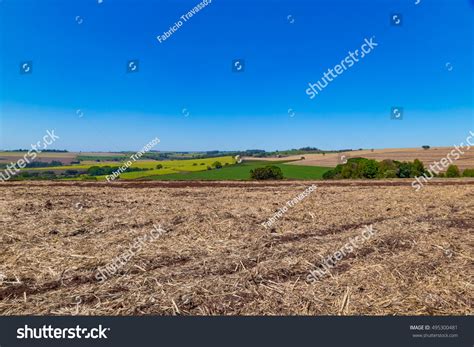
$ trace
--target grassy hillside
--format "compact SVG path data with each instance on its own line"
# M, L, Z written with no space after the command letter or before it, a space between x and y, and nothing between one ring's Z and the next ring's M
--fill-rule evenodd
M244 162L244 163L222 168L223 169L197 172L187 172L172 174L152 176L145 177L146 179L161 180L168 180L172 181L177 180L250 180L250 170L268 165L268 162ZM273 163L271 164L281 168L286 179L294 179L298 180L313 179L322 179L322 176L325 172L330 170L330 168L311 166L294 166L281 163Z
M125 172L120 175L119 179L126 180L198 180L250 180L250 171L255 168L266 166L269 162L261 161L253 161L236 164L235 159L230 156L201 159L173 160L162 161L150 160L144 160L133 162L130 168L139 168L148 170ZM79 164L22 169L24 176L17 179L54 179L77 180L89 179L106 180L106 173L91 173L90 167L104 167L108 166L114 170L121 166L124 162L108 161L99 162L93 161L83 161ZM278 161L271 164L281 168L285 179L303 180L308 179L321 179L324 173L330 170L330 168L311 166L301 166L289 165L288 161ZM217 161L221 163L222 168L216 169L213 164ZM157 165L161 165L161 169L157 169ZM67 172L72 170L76 171L73 173Z

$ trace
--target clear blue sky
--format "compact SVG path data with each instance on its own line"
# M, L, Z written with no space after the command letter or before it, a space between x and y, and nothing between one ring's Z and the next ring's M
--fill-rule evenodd
M474 72L473 68L474 0L419 0L394 1L384 0L215 0L183 24L176 33L161 44L155 39L200 1L132 0L42 0L0 0L0 149L25 148L41 139L47 129L55 129L60 138L53 147L75 151L136 150L157 136L161 141L158 150L186 150L283 149L313 146L325 149L436 146L451 146L464 140L470 130L474 130ZM378 45L369 55L338 77L312 101L305 92L309 82L316 82L326 72L373 35ZM403 106L404 120L390 120L391 106ZM233 59L245 59L245 72L231 72ZM19 74L19 65L25 61L33 61L32 74ZM126 73L127 61L139 59L139 72ZM402 27L389 25L392 13L402 13ZM289 117L288 108L294 110L294 117ZM189 117L183 115L183 107L189 111Z

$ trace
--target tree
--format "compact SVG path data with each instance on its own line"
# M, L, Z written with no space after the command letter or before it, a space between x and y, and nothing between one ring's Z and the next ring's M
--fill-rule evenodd
M450 177L451 178L456 177L460 177L460 171L458 167L456 165L452 164L450 164L446 172L446 177Z
M362 177L367 178L374 178L377 176L378 170L378 163L374 160L368 160L364 162L361 162L361 170L360 170Z
M393 178L397 176L396 175L398 168L394 161L389 159L386 159L378 163L379 167L378 176L376 177L381 178ZM390 174L385 174L390 170ZM392 177L394 172L396 176Z
M352 177L353 173L351 165L344 165L344 166L341 171L341 177L345 179L348 179Z
M323 174L322 178L325 179L334 179L336 174L335 175L335 170L329 170L324 173Z
M396 170L388 170L384 172L382 177L385 178L395 178L397 177L397 173Z
M430 149L430 146L428 145L423 145L422 148L426 150Z
M250 171L250 175L252 179L261 180L274 180L283 179L283 175L282 171L279 167L275 166L268 166L261 168L257 168Z
M420 160L416 159L415 159L412 166L411 171L412 169L411 176L412 177L417 177L422 175L425 173L425 169L423 164Z
M411 177L412 167L412 163L407 162L403 162L399 164L398 177L403 178L409 178Z
M465 169L463 172L463 176L466 177L474 177L474 169Z
M212 166L217 169L218 169L222 168L222 166L221 162L217 161L213 163Z

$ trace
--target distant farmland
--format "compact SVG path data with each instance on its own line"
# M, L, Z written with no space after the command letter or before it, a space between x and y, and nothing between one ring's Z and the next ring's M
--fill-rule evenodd
M323 167L334 167L342 162L342 160L358 157L363 157L369 159L374 159L380 161L386 159L390 159L400 161L412 161L418 158L426 167L434 162L442 159L454 148L450 147L437 147L425 150L421 148L389 149L359 150L350 151L335 153L316 153L296 155L286 157L260 158L245 157L244 160L255 160L278 161L285 160L292 161L290 165L316 166ZM459 159L454 162L460 169L474 168L474 149L472 148L468 151L464 149L465 154L461 155ZM302 156L305 159L301 160Z
M201 180L205 181L220 180L250 180L250 170L272 164L279 167L282 171L285 179L294 180L317 180L322 179L324 173L351 158L362 157L380 161L386 159L402 161L412 161L418 158L427 167L434 162L446 157L453 148L447 147L438 147L425 150L421 148L403 149L392 149L358 150L334 153L306 153L281 157L244 157L244 162L238 164L233 156L229 155L201 158L207 152L157 152L149 153L150 157L146 157L132 163L130 172L123 172L118 179L125 180L153 180L170 181ZM123 165L135 153L129 152L116 153L112 152L45 152L39 154L35 162L39 162L43 166L25 168L17 175L15 179L66 180L105 180L108 172L96 173L89 175L88 170L93 167L103 168L108 166L114 171ZM468 168L474 168L474 150L464 150L464 154L454 162L461 170ZM27 152L0 152L0 169L4 169L6 165L23 157ZM213 166L217 161L221 164L221 168ZM54 161L53 165L43 165ZM161 159L167 156L172 159Z
M213 166L214 163L218 162L223 166L236 164L235 158L229 156L222 157L199 159L177 160L162 161L152 160L140 160L131 163L130 168L145 169L142 171L125 172L120 174L120 179L142 179L151 176L155 176L182 173L189 173L201 171L210 171L210 169L217 170ZM117 168L124 165L128 157L123 162L109 161L103 161L99 162L91 161L83 161L79 164L33 168L23 169L29 173L40 172L53 172L60 173L69 170L74 170L84 172L93 167L112 167ZM95 176L96 180L105 180L107 175ZM68 180L75 179L81 178L68 178Z
M65 164L69 164L76 159L77 153L63 152L60 153L56 152L45 152L37 154L37 161L51 162L52 161L59 161ZM0 151L0 164L8 164L12 162L15 162L24 156L27 152L14 152Z
M237 164L235 159L230 156L212 158L163 161L149 160L137 161L132 163L131 168L147 169L142 171L125 172L120 175L120 179L125 180L210 180L250 180L250 170L270 164L264 161L254 161ZM289 165L285 162L275 162L271 164L281 168L286 179L304 180L307 179L321 179L323 174L331 168L311 166L299 166ZM95 162L97 161L84 160L79 164L33 168L22 170L30 173L39 172L54 172L58 174L71 170L75 170L85 174L91 167L120 167L124 162L108 161ZM106 175L94 176L98 180L106 180ZM214 168L214 162L219 162L223 168ZM59 179L74 180L82 179L80 176L75 178L61 178Z

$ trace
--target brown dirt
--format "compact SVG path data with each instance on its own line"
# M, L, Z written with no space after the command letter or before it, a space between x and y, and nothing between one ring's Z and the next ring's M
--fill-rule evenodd
M462 315L473 314L474 186L471 180L444 180L430 183L417 193L405 181L396 183L384 181L314 182L318 187L310 196L286 212L270 230L260 225L286 203L307 188L312 182L255 183L237 182L119 182L113 184L89 183L8 182L0 186L0 276L0 315L42 314L87 315L174 315ZM307 273L325 256L332 254L354 237L360 235L362 226L372 224L376 233L358 249L340 260L328 276L313 284L306 282ZM126 250L135 239L148 233L154 224L161 224L168 234L146 244L116 275L101 283L94 278L97 267L105 265Z
M253 187L269 187L298 186L306 183L311 184L311 181L293 181L289 180L273 181L173 181L158 181L136 180L122 180L110 182L58 181L54 182L48 181L10 181L4 184L10 187L47 187L51 186L58 187L103 187L126 188L138 189L141 188L169 188L224 187L244 188ZM340 187L345 186L356 186L360 187L371 186L377 187L384 186L411 186L413 179L409 179L377 180L321 180L313 182L315 185ZM439 179L431 179L428 184L433 185L451 186L454 185L474 185L474 178L445 178Z

